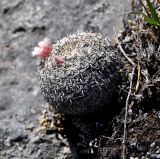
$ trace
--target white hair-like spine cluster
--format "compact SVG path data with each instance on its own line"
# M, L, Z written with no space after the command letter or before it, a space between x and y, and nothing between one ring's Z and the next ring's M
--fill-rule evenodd
M91 113L96 111L105 105L108 105L113 97L120 79L119 72L119 68L121 64L121 60L117 52L117 49L113 47L111 43L105 38L102 35L94 33L86 33L82 33L74 34L67 37L63 38L55 44L54 43L54 48L47 59L45 61L43 66L40 66L39 73L41 90L44 97L50 105L51 105L59 112L68 115L79 115L84 114ZM63 58L63 61L59 66L55 60L55 56Z

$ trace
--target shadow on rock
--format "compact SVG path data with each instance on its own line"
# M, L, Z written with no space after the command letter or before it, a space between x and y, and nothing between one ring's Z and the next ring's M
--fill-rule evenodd
M110 105L113 105L111 109L107 110L109 109L106 107L94 114L90 114L85 116L79 117L65 117L65 120L61 121L64 128L64 134L66 134L66 136L69 142L70 147L72 152L77 154L77 158L98 158L99 150L101 149L99 145L100 140L98 139L104 135L110 136L112 135L114 130L113 129L112 124L113 116L115 116L120 113L120 112L122 108L117 102L115 102ZM117 104L117 108L115 110L115 108Z

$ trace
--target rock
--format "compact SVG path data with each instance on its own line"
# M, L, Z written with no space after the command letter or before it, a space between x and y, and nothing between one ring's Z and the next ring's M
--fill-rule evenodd
M42 143L38 145L28 142L31 136L30 131L25 129L25 125L33 121L35 128L39 126L39 119L42 108L43 101L40 92L38 84L37 86L36 63L31 54L33 48L37 43L37 42L47 37L54 41L68 34L74 33L78 30L92 31L96 29L106 36L113 36L112 26L114 25L118 28L122 26L121 20L125 11L128 10L129 2L128 0L118 0L109 1L101 0L97 1L93 0L80 0L76 1L68 0L63 1L53 0L46 0L32 1L16 0L12 1L8 0L0 0L0 35L1 39L0 44L0 96L0 124L3 131L0 131L0 158L4 159L9 158L15 159L30 158L35 159L39 148L42 152L40 158L46 158L50 159L51 157L56 158L56 153L61 159L66 155L69 159L74 158L72 154L63 154L63 146L60 146L61 142L54 140L55 144L50 144ZM22 135L22 141L13 142L10 147L4 145L3 141L4 141L12 137L13 141L17 139ZM21 128L24 133L28 135L28 138L26 142L25 135L20 134L12 135ZM21 146L24 145L23 150L17 148L17 144ZM20 121L14 119L24 119Z

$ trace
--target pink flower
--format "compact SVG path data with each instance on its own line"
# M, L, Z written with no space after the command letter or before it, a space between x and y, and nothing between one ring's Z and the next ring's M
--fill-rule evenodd
M63 58L59 56L56 56L54 57L57 64L58 65L62 65L64 63L64 59Z
M45 39L42 41L38 43L38 47L35 47L33 51L32 52L33 57L34 56L38 56L42 59L46 59L49 55L52 50L52 46L50 40L46 38L47 39Z

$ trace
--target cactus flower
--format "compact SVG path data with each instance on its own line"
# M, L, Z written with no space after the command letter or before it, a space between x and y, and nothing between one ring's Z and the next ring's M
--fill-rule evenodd
M47 39L43 39L45 40L39 42L38 45L38 47L35 47L33 51L32 52L33 57L34 56L38 56L42 59L46 59L49 55L52 50L52 48L50 40L46 38Z
M54 57L57 64L58 65L62 65L64 63L64 59L63 58L59 56L56 56Z

